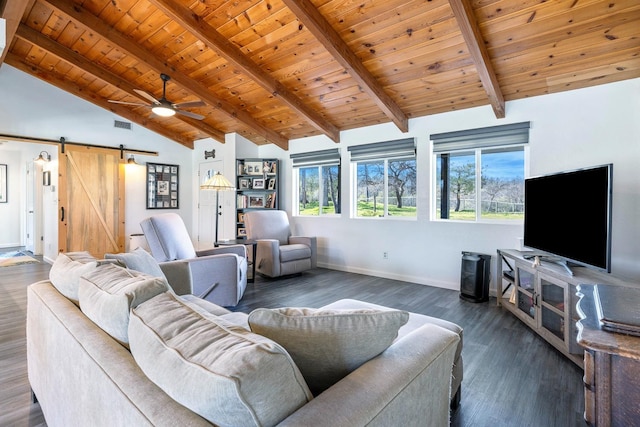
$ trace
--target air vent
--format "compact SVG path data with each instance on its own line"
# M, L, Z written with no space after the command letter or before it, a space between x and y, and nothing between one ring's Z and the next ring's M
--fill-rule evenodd
M117 128L125 129L130 130L132 129L132 125L130 122L126 122L117 120L114 120L114 127Z

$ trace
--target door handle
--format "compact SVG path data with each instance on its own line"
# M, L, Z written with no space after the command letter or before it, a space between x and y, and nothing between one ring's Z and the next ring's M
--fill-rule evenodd
M65 207L61 207L61 222L65 221L64 220L65 213L64 208Z

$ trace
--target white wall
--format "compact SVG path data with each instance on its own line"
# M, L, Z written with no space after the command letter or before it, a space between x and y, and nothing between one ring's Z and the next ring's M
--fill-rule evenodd
M403 135L392 125L387 124L341 132L341 144L336 145L323 136L290 141L290 151L294 153L340 147L342 155L343 212L340 217L294 217L296 232L319 237L319 263L326 267L455 289L459 288L461 251L475 251L495 255L497 248L516 248L523 231L522 225L486 224L429 221L431 164L429 134L526 121L531 121L530 146L530 176L614 162L614 179L612 273L640 281L640 108L640 79L634 80L517 101L507 102L507 118L497 120L489 106L441 114L410 120L410 131ZM349 185L349 159L346 146L415 136L418 147L418 216L416 220L353 219L349 217L348 205L351 195ZM285 168L286 182L291 183L290 168ZM383 260L382 252L388 252L389 260ZM287 187L285 195L291 196L293 190ZM291 198L286 208L291 211ZM287 155L284 163L291 165Z
M159 156L136 156L136 161L143 166L126 167L125 184L126 199L125 226L126 235L140 233L139 221L154 213L173 211L181 214L190 229L192 207L194 203L191 178L194 174L192 167L193 151L133 123L131 131L114 127L114 120L129 121L123 118L60 90L44 82L4 64L0 68L0 134L57 140L62 137L71 142L117 147L121 144L126 148L159 152ZM174 164L180 165L180 210L146 210L146 162ZM44 210L45 216L45 239L44 254L46 259L55 259L57 252L57 193L45 192ZM52 189L57 189L57 145L50 145L45 148L52 156L52 162L47 166L52 172ZM11 146L26 152L33 152L32 144L16 143ZM0 245L14 243L11 239L5 240L0 232ZM37 156L38 150L35 155L23 156L22 163ZM21 230L20 245L24 244L23 230Z
M281 208L291 212L292 195L289 153L341 147L343 158L343 214L336 218L293 218L295 233L314 235L319 237L319 261L322 266L457 289L459 285L461 251L475 251L495 255L496 248L514 248L522 234L522 225L477 224L429 221L430 175L429 134L524 121L532 121L530 152L532 175L612 162L614 166L614 190L613 273L640 280L640 171L640 79L507 103L507 119L497 120L489 106L410 120L410 133L402 134L391 123L341 132L341 144L336 144L322 136L291 141L288 153L273 145L256 146L236 134L227 135L225 145L209 139L197 142L193 151L133 124L133 132L113 128L113 119L123 119L18 71L5 64L0 69L0 134L13 134L56 139L62 136L71 141L111 146L124 144L126 148L159 151L159 157L135 156L138 162L180 164L180 213L193 233L197 235L198 166L203 160L203 150L216 149L216 158L224 161L225 174L230 180L235 174L235 157L275 157L281 159ZM348 212L349 188L348 145L388 140L409 136L418 139L418 216L416 220L351 219ZM126 234L138 233L140 220L156 211L145 209L146 192L144 166L126 173ZM224 223L225 234L233 235L233 216L228 216ZM49 212L55 228L56 207ZM58 237L47 236L56 248ZM389 260L382 260L382 252L389 252Z

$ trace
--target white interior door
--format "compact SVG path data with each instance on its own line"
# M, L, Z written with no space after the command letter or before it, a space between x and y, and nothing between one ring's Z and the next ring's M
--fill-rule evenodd
M216 215L216 191L208 190L199 190L198 217L198 249L212 248L215 239ZM217 172L222 172L223 164L222 160L211 161L200 163L199 168L199 184L203 183ZM219 230L218 235L218 239L226 238L223 227L226 210L221 207L226 205L224 202L226 193L230 193L222 191L219 195L220 214L218 218Z
M35 181L34 176L39 168L35 167L34 162L27 162L26 166L25 201L26 216L25 227L25 235L24 239L25 243L25 249L35 254L34 236L35 228L34 223L35 209L34 204L35 194Z

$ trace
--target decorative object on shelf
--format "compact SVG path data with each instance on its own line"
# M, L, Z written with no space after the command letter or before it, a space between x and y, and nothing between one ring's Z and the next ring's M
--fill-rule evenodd
M210 150L212 151L204 151L204 159L207 160L209 158L215 158L215 149Z
M8 199L7 194L8 189L7 186L7 175L8 165L6 164L0 164L0 203L7 203Z
M239 189L247 189L251 188L251 183L249 179L246 179L242 178L244 179L239 179Z
M203 183L200 187L201 190L216 190L216 199L215 228L215 238L214 242L218 242L218 225L219 215L222 215L219 211L220 207L219 200L219 192L224 191L233 190L234 186L219 172L216 172L216 174Z
M262 167L262 162L258 161L249 161L244 164L244 170L246 174L251 175L261 175L263 174Z
M37 163L42 164L46 162L50 162L51 158L50 154L46 151L41 151L39 155L34 161Z
M237 159L236 164L236 170L237 174L236 181L237 185L236 202L237 217L236 230L236 238L240 240L246 239L244 227L244 213L253 210L274 209L278 209L278 164L279 160L274 158L249 158L247 159Z
M179 209L179 165L147 163L147 209Z

